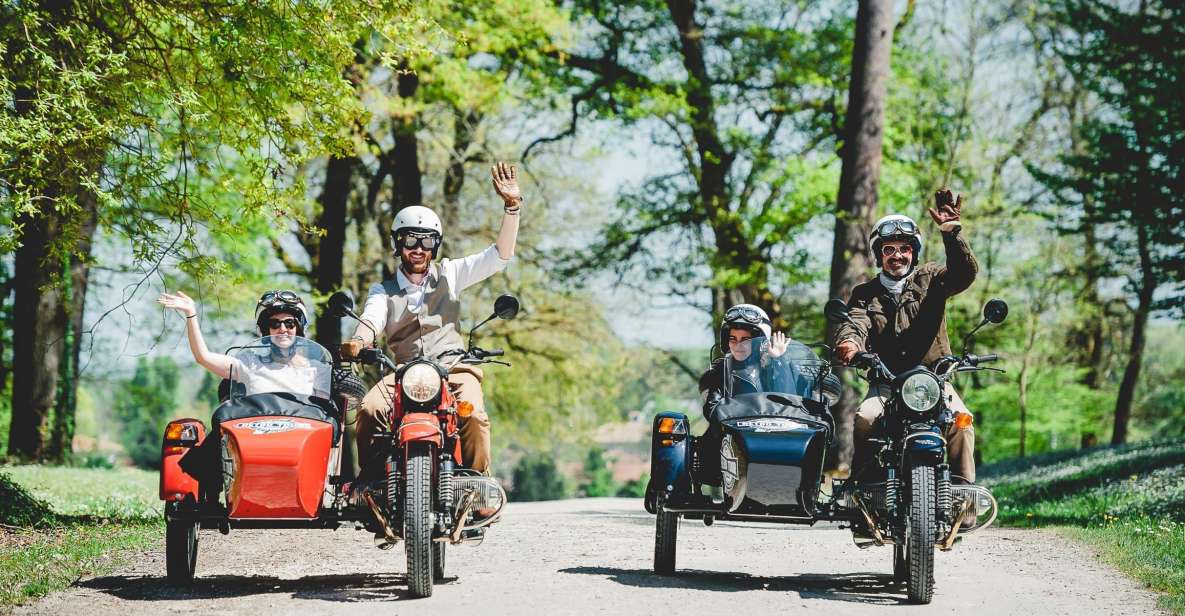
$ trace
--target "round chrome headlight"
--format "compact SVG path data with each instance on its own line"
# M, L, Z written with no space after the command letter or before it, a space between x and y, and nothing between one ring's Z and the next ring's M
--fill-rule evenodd
M442 379L437 371L429 364L420 363L412 365L406 369L401 378L401 387L404 394L412 401L422 403L432 400L440 391Z
M939 402L941 390L940 384L935 376L924 372L920 372L907 378L901 386L901 394L902 400L907 407L916 412L922 412L931 410Z

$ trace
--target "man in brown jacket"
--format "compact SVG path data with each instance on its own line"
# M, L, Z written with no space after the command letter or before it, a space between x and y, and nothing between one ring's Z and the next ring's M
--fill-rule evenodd
M922 248L921 232L914 221L903 215L891 215L879 220L869 238L872 255L881 270L877 278L855 286L848 301L852 323L845 323L837 331L837 356L847 364L858 351L875 352L892 372L899 373L920 364L931 366L935 360L951 353L945 322L945 306L948 299L968 288L975 281L977 263L963 233L960 219L962 195L955 199L950 190L944 189L935 193L936 206L928 211L941 232L947 258L944 266L932 261L919 264ZM946 386L947 405L955 413L969 416L950 423L945 432L952 475L970 483L975 481L974 434L969 411L949 382ZM867 442L876 420L882 415L890 391L887 385L873 385L857 411L854 428L856 452L853 467L857 472L870 454Z

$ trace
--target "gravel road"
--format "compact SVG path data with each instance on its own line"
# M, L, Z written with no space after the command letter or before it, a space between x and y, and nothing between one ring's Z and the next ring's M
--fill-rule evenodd
M659 577L651 573L655 519L643 511L637 499L587 499L551 502L511 504L483 546L449 548L447 576L429 599L409 600L406 594L402 545L388 552L373 548L368 533L353 531L236 530L227 536L202 530L196 584L187 588L171 587L164 579L163 543L114 575L81 580L74 587L17 610L17 614L63 614L91 616L265 614L472 614L476 615L573 614L688 614L757 615L817 608L832 616L851 614L921 614L1044 615L1161 614L1152 595L1135 582L1098 561L1090 551L1049 532L991 528L963 541L953 552L937 554L935 600L928 606L907 605L904 586L892 584L890 548L856 549L848 533L828 526L806 527L718 522L710 528L686 519L680 527L677 576Z

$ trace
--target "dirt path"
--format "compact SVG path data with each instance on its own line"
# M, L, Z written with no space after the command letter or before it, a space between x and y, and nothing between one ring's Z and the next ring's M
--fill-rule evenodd
M677 576L659 577L651 574L654 522L635 499L588 499L556 502L514 504L483 546L449 548L448 577L428 600L407 600L402 549L378 551L366 533L353 531L235 531L228 536L202 531L197 584L188 588L173 588L164 581L163 545L116 575L80 581L75 587L18 610L17 614L83 614L87 616L270 614L423 614L523 615L528 614L666 614L683 605L688 614L765 614L817 607L831 616L844 614L927 613L1048 615L1159 614L1154 597L1128 578L1097 562L1087 551L1049 532L993 529L967 539L955 551L937 555L935 602L923 607L906 605L904 588L891 583L891 553L888 548L856 549L847 532L831 528L719 523L710 528L685 520L680 528Z

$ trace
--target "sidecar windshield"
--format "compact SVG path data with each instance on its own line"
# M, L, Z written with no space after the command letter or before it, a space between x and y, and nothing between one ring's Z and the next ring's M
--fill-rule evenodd
M785 393L807 398L817 397L818 377L825 364L808 346L796 341L789 341L784 352L776 355L771 351L770 341L764 337L754 337L749 342L749 353L740 359L727 352L724 363L726 392L728 398L751 393Z
M262 338L232 349L229 354L233 361L230 376L232 394L249 395L264 393L290 393L302 396L329 398L332 378L332 357L325 348L313 341L299 336L277 335Z

